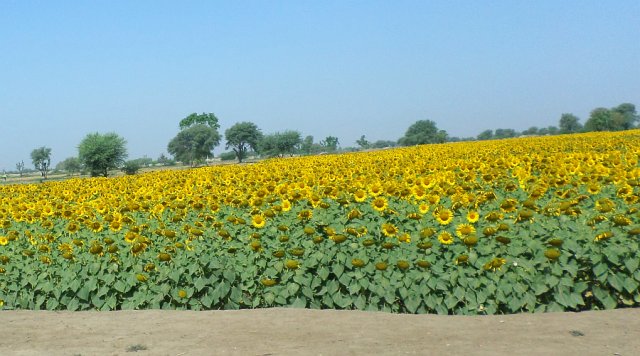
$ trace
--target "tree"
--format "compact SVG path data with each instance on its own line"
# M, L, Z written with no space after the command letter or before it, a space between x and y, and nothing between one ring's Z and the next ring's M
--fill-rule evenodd
M610 110L612 115L612 125L615 130L628 130L634 127L635 123L640 120L640 117L637 115L635 105L628 103L624 103L615 107Z
M163 153L158 157L157 162L158 163L164 166L171 166L175 164L175 160L169 158L164 155L164 153Z
M232 148L235 153L239 163L246 157L248 149L251 149L257 152L258 144L262 138L262 134L259 128L254 123L248 122L241 122L235 124L225 131L226 144L226 148Z
M302 143L302 140L300 132L291 130L288 130L282 133L276 133L277 145L279 153L283 155L288 153L291 157Z
M528 136L533 135L537 135L539 130L537 126L533 126L529 128L521 132L523 133L520 134Z
M42 146L42 147L35 149L31 152L31 157L34 167L41 172L41 176L45 179L47 178L47 174L50 168L51 154L51 148L46 147Z
M571 113L563 113L559 121L559 133L564 134L568 134L580 132L582 130L582 126L579 122L579 118Z
M492 139L494 135L493 130L489 129L488 129L479 134L478 133L477 140L490 140Z
M24 161L22 160L16 164L16 168L18 172L20 177L24 177L23 176L25 169Z
M389 140L378 140L376 141L369 146L372 148L378 148L376 149L391 147L395 147L397 146L397 142Z
M404 137L400 138L398 142L401 146L406 146L435 143L443 143L447 141L448 133L443 130L438 130L435 122L430 120L419 120L410 126L407 130Z
M609 109L603 108L595 108L590 114L589 119L585 122L584 129L589 132L594 131L608 131L612 129L611 117L611 113Z
M99 176L107 177L109 169L114 169L122 165L127 157L126 140L115 133L100 134L96 132L92 134L88 134L81 142L78 147L79 153L78 157L81 163L89 170L92 177Z
M82 166L78 158L74 157L70 157L60 162L56 165L56 169L64 171L70 174L72 174L81 170Z
M129 175L133 175L137 173L141 167L140 161L138 160L129 160L124 163L121 169L125 174Z
M220 128L220 126L218 122L218 118L212 113L204 114L206 113L199 114L193 113L181 120L179 125L181 130L188 128L195 125L206 125L216 130Z
M335 152L336 151L339 144L339 141L337 137L331 136L327 136L324 140L320 142L321 146L326 148L327 150L331 152Z
M221 136L215 128L202 124L198 124L188 127L180 131L168 144L167 151L178 160L189 164L193 167L199 162L213 156L213 150L220 142Z
M311 154L314 146L314 140L313 136L309 135L305 137L300 146L301 146L300 149L303 153L308 155Z
M549 135L556 135L560 132L559 131L558 127L554 126L548 126L546 129Z
M517 132L515 130L511 129L496 129L494 134L494 138L496 139L500 139L516 137L517 136Z
M362 135L359 140L356 141L356 142L362 149L366 149L370 147L370 143L365 137L365 135Z
M296 131L291 131L289 130L282 133L276 132L276 133L263 136L259 143L259 149L261 153L267 156L284 156L286 153L292 156L302 143L302 141L300 133Z

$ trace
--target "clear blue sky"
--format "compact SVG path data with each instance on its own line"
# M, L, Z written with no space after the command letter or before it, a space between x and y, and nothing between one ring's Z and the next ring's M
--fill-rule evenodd
M338 137L342 146L352 146L363 133L369 140L398 139L416 120L431 119L453 136L474 136L486 129L556 126L562 112L574 113L584 122L592 109L630 102L640 107L640 1L280 1L48 1L0 0L0 169L13 170L20 159L31 168L30 151L43 145L52 148L52 164L77 154L77 145L87 133L114 131L128 140L129 158L158 157L178 131L178 121L192 112L214 112L219 118L223 131L238 121L254 121L266 134L293 128L320 140L330 134ZM214 153L225 151L222 144Z

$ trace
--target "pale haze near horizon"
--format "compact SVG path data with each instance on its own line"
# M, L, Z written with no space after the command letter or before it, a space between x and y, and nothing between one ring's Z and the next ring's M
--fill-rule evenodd
M397 140L417 120L433 120L451 136L474 137L486 129L511 128L519 131L532 127L556 126L562 113L574 113L584 122L595 107L609 108L627 102L640 105L640 1L335 1L317 2L295 1L184 1L105 1L65 2L1 0L0 7L0 168L11 172L21 159L31 169L30 152L41 145L52 148L52 164L76 155L78 143L90 132L115 132L127 140L129 158L158 157L178 131L178 122L191 113L213 112L220 119L220 133L239 121L253 121L265 134L292 129L313 137L317 142L330 135L338 137L342 147L354 146L362 134L369 140ZM224 151L224 139L214 151L216 155Z

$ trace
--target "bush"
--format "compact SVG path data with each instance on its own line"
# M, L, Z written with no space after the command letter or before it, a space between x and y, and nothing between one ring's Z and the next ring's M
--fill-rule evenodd
M137 173L141 167L140 165L140 161L138 160L132 160L125 162L122 168L121 169L125 174L129 175L133 175Z
M225 152L220 154L219 156L222 161L227 161L234 160L236 159L236 155L235 152L231 151L229 152Z

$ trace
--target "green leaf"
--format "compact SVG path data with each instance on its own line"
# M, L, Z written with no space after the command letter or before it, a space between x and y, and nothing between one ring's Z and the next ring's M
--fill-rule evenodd
M337 278L340 278L342 275L344 271L344 265L340 264L342 263L338 263L333 265L333 272Z
M198 292L205 288L206 284L205 278L199 277L195 279L194 283L194 287Z
M625 289L628 293L635 293L637 292L640 285L640 284L630 277L624 277L624 283L623 285Z
M510 309L510 311L515 313L516 312L520 311L520 310L524 304L525 303L523 299L519 297L512 297L509 301L508 305Z
M296 308L305 308L307 305L307 303L305 299L303 298L297 297L293 303L292 303L291 307Z
M223 273L223 276L226 281L230 282L230 283L234 281L236 277L236 273L232 270L228 269L225 269Z
M419 299L415 298L409 298L404 301L407 311L411 313L416 313L421 302Z
M85 285L76 293L77 297L81 299L83 301L88 301L89 299L89 295L91 291L87 285Z
M617 302L616 301L609 293L609 292L597 286L596 285L593 289L593 293L595 298L602 303L605 308L608 309L613 309L617 306Z
M364 310L365 309L366 301L365 297L362 295L358 295L358 296L354 301L354 305L357 309L362 310Z
M270 293L265 293L264 298L265 301L267 305L273 305L275 299L275 295L274 294L269 292Z
M580 305L585 305L584 300L581 294L579 293L571 293L569 297L570 298L572 307L574 308Z
M322 281L326 281L329 274L329 272L327 268L325 267L323 267L318 270L318 275L321 279Z
M300 288L300 287L298 284L294 283L289 283L287 286L287 290L289 294L289 296L293 296L296 295L296 294Z
M58 300L51 298L47 300L46 306L47 310L54 310L58 308L59 304Z
M611 274L607 279L607 280L611 286L619 292L621 292L622 291L624 287L624 283L622 279L616 274Z
M640 259L639 259L636 257L632 257L625 259L625 263L624 261L625 266L630 273L633 273L637 271L640 264Z
M71 311L75 311L79 309L79 304L77 300L78 299L72 298L67 304L66 306L67 310Z

